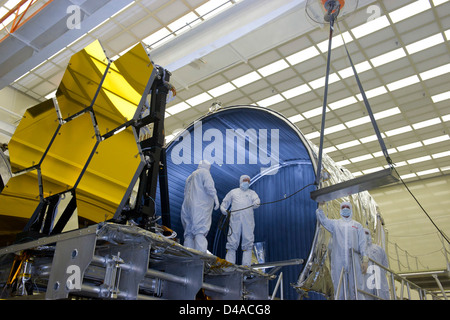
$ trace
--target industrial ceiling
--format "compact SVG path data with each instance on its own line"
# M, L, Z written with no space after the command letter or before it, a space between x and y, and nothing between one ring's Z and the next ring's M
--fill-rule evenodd
M168 141L177 132L208 112L212 104L230 105L257 105L278 111L291 121L315 144L319 144L328 44L328 27L314 22L305 14L306 0L141 0L99 1L67 0L53 1L32 1L28 15L38 12L14 33L8 34L13 19L3 21L0 46L0 91L11 90L39 102L53 96L71 56L96 39L100 40L108 57L114 60L140 41L149 47L152 60L172 72L172 83L178 92L176 98L168 104L165 124ZM357 11L338 23L333 41L331 72L326 119L324 150L331 158L357 176L377 171L388 166L374 132L345 52L344 42L356 66L390 155L405 183L426 183L432 179L447 181L450 170L450 0L359 0ZM25 109L34 104L5 104L0 100L0 142L7 144ZM448 234L450 230L449 207L439 212L439 227ZM22 2L26 5L30 1L4 0L0 2L0 17ZM418 242L405 241L402 246L416 246L410 252L417 249ZM424 216L417 224L430 224ZM394 232L402 236L402 227L397 227ZM377 190L382 200L384 191Z

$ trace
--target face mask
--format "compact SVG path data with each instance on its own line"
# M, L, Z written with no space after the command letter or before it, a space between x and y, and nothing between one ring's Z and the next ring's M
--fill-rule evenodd
M242 190L246 191L249 187L249 183L247 182L242 182L240 186Z
M349 218L351 214L351 210L347 208L342 208L341 211L341 216L343 216L345 218Z

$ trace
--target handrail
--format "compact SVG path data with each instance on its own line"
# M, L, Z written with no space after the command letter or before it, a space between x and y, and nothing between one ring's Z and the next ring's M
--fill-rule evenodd
M411 299L411 290L417 290L420 300L426 300L429 294L433 299L438 300L442 300L434 293L422 288L418 285L414 283L402 276L398 274L391 269L382 265L369 257L369 261L380 268L384 270L389 274L388 278L390 279L389 284L389 289L391 300L404 299L404 287L406 283L406 286L408 295L408 299ZM368 292L361 288L361 284L357 282L357 277L354 258L359 256L359 252L354 249L350 249L350 250L354 280L355 287L356 299L359 300L358 293L378 299L383 300L382 298L369 292ZM344 268L342 268L337 291L335 298L336 300L339 295L341 285L344 285L344 299L347 299L346 291L346 287L348 288L349 285L348 280L344 275ZM395 285L395 281L399 281L401 285L400 297L397 297Z

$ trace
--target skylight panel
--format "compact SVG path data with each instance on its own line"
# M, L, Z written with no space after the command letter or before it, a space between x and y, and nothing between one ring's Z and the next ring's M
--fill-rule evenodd
M283 59L277 61L259 69L258 70L259 73L264 77L266 77L273 74L283 70L289 67L288 63Z
M389 21L386 16L382 16L378 18L377 18L357 27L353 28L351 31L353 35L356 39L358 39L377 31L387 27L390 25Z
M350 161L346 159L347 160L343 160L335 163L340 166L344 166L352 163Z
M233 84L238 87L242 87L258 80L261 79L261 76L255 71L240 77L232 81Z
M371 122L370 118L369 116L365 116L354 120L348 121L346 123L347 127L350 128L365 124Z
M314 57L320 54L320 52L313 46L296 53L286 57L286 59L291 65L295 65L305 61Z
M444 42L445 41L443 36L441 32L438 34L434 35L406 46L406 50L410 55L429 48Z
M420 80L418 76L416 75L414 75L409 77L387 84L387 86L390 91L394 91L400 89L414 84L420 82Z
M379 171L383 170L383 167L377 167L373 168L364 170L363 171L364 174L368 174Z
M404 20L431 8L431 6L429 0L418 0L413 3L400 8L388 14L393 22L394 23Z
M395 115L402 113L398 107L395 107L393 108L378 112L379 113L374 114L374 118L377 120L381 119Z
M399 49L394 50L381 55L371 59L370 60L374 67L378 67L393 61L397 60L406 56L406 54L403 48L399 48Z
M187 100L186 102L191 106L193 107L212 99L212 98L209 94L205 92Z
M324 150L322 151L327 154L328 154L332 152L337 151L337 148L333 146L330 147L322 149Z

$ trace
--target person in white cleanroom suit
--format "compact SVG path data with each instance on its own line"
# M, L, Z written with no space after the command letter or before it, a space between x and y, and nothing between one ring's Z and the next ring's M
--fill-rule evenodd
M184 246L198 250L206 253L208 244L206 237L210 229L212 217L212 211L219 209L219 202L213 179L210 173L211 164L207 160L202 160L199 164L197 169L186 179L184 194L184 199L181 210L181 219L184 230Z
M349 300L365 298L360 294L356 297L354 278L354 271L356 272L357 285L360 290L364 289L363 284L364 280L363 275L367 270L366 241L364 231L362 226L359 222L352 220L352 206L350 202L342 202L340 206L341 219L330 219L325 216L322 207L322 202L316 212L316 216L321 225L332 234L331 257L331 275L336 297L340 300L347 299ZM360 255L355 254L355 270L352 267L352 261L350 249L355 249ZM339 295L336 294L338 288L339 280L342 269L344 269L344 274ZM344 295L344 286L346 289L347 295Z
M388 282L386 276L386 270L377 265L373 262L369 260L367 273L365 275L365 291L386 300L390 299ZM366 253L368 257L383 266L387 268L389 267L389 263L384 249L377 245L372 243L372 239L371 234L369 230L365 228L366 242ZM366 300L371 300L376 298L366 295Z
M252 252L254 240L254 229L255 225L253 209L259 208L260 200L255 191L249 189L250 177L247 175L242 175L239 180L240 184L239 188L232 189L224 198L220 207L223 214L227 215L227 209L231 206L230 212L231 211L226 248L227 252L225 259L232 263L236 263L236 251L238 248L241 236L242 236L241 248L243 252L242 257L242 265L249 266L251 265Z

